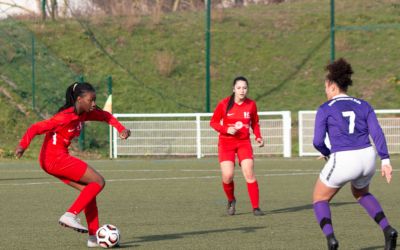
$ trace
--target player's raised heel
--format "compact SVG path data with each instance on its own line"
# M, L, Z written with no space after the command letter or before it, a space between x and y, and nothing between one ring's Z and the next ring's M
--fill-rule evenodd
M385 250L394 250L396 249L397 239L398 234L396 230L390 226L388 226L382 231L384 231L385 241Z
M327 240L328 250L337 250L339 247L339 243L335 237L334 234L331 234L327 236Z
M227 208L227 214L233 216L231 215L235 215L235 213L236 209L235 211L236 200L231 200L233 201L228 201Z
M67 227L72 228L72 229L81 233L88 233L88 229L80 224L80 220L79 219L75 214L68 212L65 213L65 214L61 216L59 220L59 224L65 227Z
M263 216L266 214L261 210L259 209L261 208L256 208L252 210L254 211L253 212L254 216Z
M100 247L97 243L97 237L94 235L89 235L87 243L87 247L89 248Z

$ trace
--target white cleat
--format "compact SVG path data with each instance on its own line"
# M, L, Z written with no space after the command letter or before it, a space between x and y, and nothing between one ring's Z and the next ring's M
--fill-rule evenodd
M80 224L80 222L79 218L75 214L68 212L65 213L65 214L61 216L59 220L59 224L65 227L67 227L72 228L72 229L81 233L88 233L88 229Z
M97 237L94 235L89 235L87 243L87 247L89 248L100 247L97 243Z

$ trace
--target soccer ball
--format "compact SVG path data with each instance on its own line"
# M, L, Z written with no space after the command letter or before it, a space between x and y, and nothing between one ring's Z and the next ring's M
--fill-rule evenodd
M120 238L120 234L118 228L115 226L110 224L106 224L102 226L96 231L97 244L103 248L110 248L115 246L119 244Z

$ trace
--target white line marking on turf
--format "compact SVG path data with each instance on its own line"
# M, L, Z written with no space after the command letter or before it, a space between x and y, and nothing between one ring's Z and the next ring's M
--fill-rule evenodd
M221 170L219 169L107 169L101 170L103 169L97 169L97 171L102 172L170 172L174 171L187 172L221 172ZM259 172L311 172L318 171L315 169L257 169L254 171ZM26 172L28 173L45 172L42 170L0 170L0 173L22 173ZM240 171L239 167L238 169L237 167L236 171ZM395 171L397 170L392 170Z
M219 175L217 176L204 176L182 177L171 177L149 178L139 178L117 179L109 179L105 181L107 182L116 182L137 181L150 181L171 180L179 180L200 179L210 179L221 178ZM60 182L40 182L18 183L4 183L0 184L0 186L28 186L39 185L58 184L62 184L61 180ZM292 173L270 174L258 175L261 176L266 176L264 177L273 176L295 176L310 175L314 175L320 173L318 172L308 172L306 173Z
M175 171L179 172L219 172L222 170L218 169L107 169L101 170L103 169L97 169L97 171L102 172L157 172L171 172ZM257 172L312 172L319 171L321 170L315 169L256 169L255 171L257 176ZM42 170L0 170L0 173L22 173L26 172L28 173L45 172ZM393 169L393 172L399 172L400 170L400 169ZM240 169L236 169L236 171L240 172ZM381 172L377 168L376 172Z
M221 178L219 174L215 176L203 176L181 177L170 177L148 178L139 178L117 179L106 179L106 182L116 182L139 181L149 181L172 180L178 180L201 179L210 179ZM263 177L269 177L292 176L316 175L321 171L308 170L310 171L304 172L282 173L260 174L256 176ZM0 183L0 186L30 186L39 185L58 184L62 184L62 182L60 181L55 181L53 182L39 182L17 183ZM396 171L400 171L400 170L393 170ZM377 172L379 171L378 169Z
M97 171L104 172L162 172L173 171L175 170L167 169L162 169L158 170L146 169L135 170L131 169L112 169L108 170L96 169ZM0 170L1 173L15 173L32 172L45 172L42 170Z

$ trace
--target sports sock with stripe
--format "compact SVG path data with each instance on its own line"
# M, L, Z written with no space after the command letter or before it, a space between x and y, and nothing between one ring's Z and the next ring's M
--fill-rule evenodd
M317 220L325 236L329 236L329 235L333 234L334 230L333 229L331 217L331 213L328 201L319 201L313 204L313 206L314 212Z
M369 193L367 193L358 200L359 204L367 211L371 218L373 218L377 224L381 227L382 230L389 226L389 223L379 203L373 195Z

